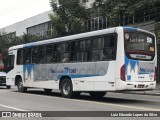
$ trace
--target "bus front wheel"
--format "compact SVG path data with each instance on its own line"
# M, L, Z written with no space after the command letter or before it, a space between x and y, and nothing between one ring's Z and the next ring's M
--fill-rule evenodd
M89 92L90 96L94 98L100 98L105 96L106 94L106 92Z
M18 86L18 91L21 92L27 92L27 88L23 86L22 80L21 77L18 81L17 88Z

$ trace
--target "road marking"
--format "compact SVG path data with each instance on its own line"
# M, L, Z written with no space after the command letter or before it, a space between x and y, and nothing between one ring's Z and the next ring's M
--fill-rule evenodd
M0 104L0 106L7 108L12 109L19 111L28 111L26 110L25 110L13 107L4 105L2 104Z
M104 105L107 106L107 105L116 107L120 107L134 109L142 110L149 111L160 111L160 109L151 108L143 107L135 106L123 105L119 104L107 103L98 102L94 101L83 100L73 99L63 98L52 96L48 96L38 95L23 93L15 93L18 94L23 94L33 96L37 96L49 98L53 98L51 99L56 98L57 99L70 101L77 102L89 103L94 104Z

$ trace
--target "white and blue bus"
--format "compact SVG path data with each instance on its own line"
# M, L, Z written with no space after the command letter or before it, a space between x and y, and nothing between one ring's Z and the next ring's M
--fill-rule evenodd
M28 88L43 88L46 92L50 92L53 90L60 90L63 97L71 97L75 95L78 95L82 92L89 92L90 95L94 97L101 97L105 95L107 91L113 91L136 90L151 90L155 88L156 84L156 68L157 60L156 39L154 34L150 32L136 28L126 27L116 27L112 28L79 34L63 37L57 38L25 44L11 47L8 52L7 81L7 85L15 85L18 87L18 91L22 92L26 92Z

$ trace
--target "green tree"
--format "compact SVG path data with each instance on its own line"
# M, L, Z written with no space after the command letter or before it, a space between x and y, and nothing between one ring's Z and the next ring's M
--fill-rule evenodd
M85 21L87 18L87 11L84 6L83 3L80 2L80 0L50 0L50 4L53 11L53 14L50 14L49 16L51 20L53 28L56 32L58 37L59 36L63 36L83 32L85 31L85 24L84 26Z
M103 12L102 10L104 16L106 16L109 20L111 22L115 25L113 26L119 25L120 22L124 20L122 19L126 16L131 16L135 15L136 16L141 17L142 15L145 11L149 11L154 14L155 11L153 11L151 12L151 9L154 9L155 6L159 6L160 5L160 1L158 0L114 0L116 1L108 0L95 0L94 5L93 3L93 7L98 7L102 8Z
M98 7L102 8L103 15L107 17L110 22L115 26L119 24L121 18L122 21L124 15L129 14L133 14L133 10L132 10L129 8L139 0L118 0L114 1L110 0L95 0L94 4L93 5L93 9L94 7Z
M18 37L16 36L11 36L5 32L1 32L0 35L0 52L3 56L3 62L6 67L6 60L8 53L9 46L10 47L16 45L23 44L24 42L23 36Z
M160 5L160 1L158 0L138 0L140 1L136 0L136 2L133 2L132 6L130 8L133 10L138 11L150 8L158 7ZM130 1L132 0L128 0Z
M4 33L0 33L0 54L2 54L3 58L2 56L2 60L5 67L6 65L6 60L9 46L8 48L8 45L9 41L10 40L6 39L5 35L7 34L3 32Z

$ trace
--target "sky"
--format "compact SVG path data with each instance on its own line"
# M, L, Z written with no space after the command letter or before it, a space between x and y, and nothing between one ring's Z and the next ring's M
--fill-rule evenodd
M10 25L24 20L31 17L42 13L47 11L51 10L51 8L49 2L51 0L0 0L0 28L2 28Z

